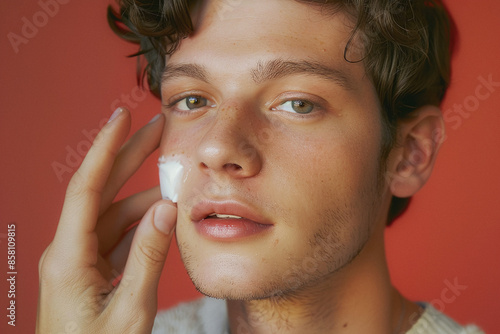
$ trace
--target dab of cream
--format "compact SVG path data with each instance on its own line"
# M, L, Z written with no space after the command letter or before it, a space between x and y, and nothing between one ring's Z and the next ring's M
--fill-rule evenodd
M184 173L185 169L182 163L174 157L166 159L165 157L160 157L158 165L159 169L160 187L163 200L164 199L168 199L175 203L178 201L179 194L183 181L185 181Z

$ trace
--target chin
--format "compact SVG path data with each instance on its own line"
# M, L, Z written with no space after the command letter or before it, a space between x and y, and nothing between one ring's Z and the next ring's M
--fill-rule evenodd
M270 298L281 295L281 291L263 289L262 287L249 285L239 286L237 283L232 286L223 286L219 284L212 284L205 282L193 280L193 283L199 292L206 296L218 299L231 300L243 300L247 301L256 300L261 300Z
M312 286L332 277L339 269L349 264L359 253L367 240L363 239L351 243L339 241L343 234L335 234L329 229L323 233L317 233L310 237L305 236L283 237L279 248L273 246L272 238L249 239L236 242L216 242L202 238L188 229L184 229L178 225L177 234L177 241L182 259L189 276L198 291L205 295L215 298L230 300L260 300L275 297L292 296Z
M277 283L280 279L280 275L265 267L259 266L253 259L235 254L221 253L209 256L205 256L201 259L195 259L193 255L186 255L184 248L181 253L187 272L193 283L198 291L207 296L219 299L234 300L251 300L268 298L280 292Z

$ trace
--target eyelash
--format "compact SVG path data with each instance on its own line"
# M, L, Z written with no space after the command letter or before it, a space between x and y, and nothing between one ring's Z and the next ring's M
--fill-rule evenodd
M312 102L308 100L302 99L287 99L282 102L277 106L279 107L273 107L272 110L275 111L283 111L287 113L290 113L295 115L304 117L305 116L315 112L318 108L315 103ZM308 104L311 108L311 110L306 112L299 112L295 110L293 110L296 105L294 105L298 102L301 103L307 106ZM279 108L289 103L290 103L290 107L292 108L292 111L281 109Z
M298 92L287 92L282 94L276 99L272 103L272 110L279 112L281 111L288 114L293 115L293 117L305 118L309 118L317 116L327 109L325 106L326 101L319 97L306 94ZM310 112L306 113L293 112L279 109L280 107L289 102L293 103L295 101L300 101L311 105L312 109Z
M207 100L207 105L202 107L213 107L216 105L208 98L203 97L201 94L194 92L186 92L173 98L173 101L167 104L163 104L163 108L164 107L170 110L171 110L175 108L175 111L179 113L190 113L196 110L197 109L189 110L183 110L175 107L177 104L190 97Z
M305 98L299 95L303 94L286 93L279 97L270 104L275 106L270 109L276 111L280 111L291 114L295 117L306 118L311 117L316 114L324 110L322 103L317 103L317 99ZM175 112L183 114L189 114L195 112L195 111L205 107L213 107L217 106L208 98L204 97L200 94L196 92L187 92L180 95L176 97L175 96L173 101L163 106L171 110L175 108ZM293 102L295 101L299 101L303 102L312 106L312 110L310 112L306 113L293 112L284 110L280 110L279 107L289 102ZM203 99L207 100L207 105L189 110L185 110L181 109L175 107L177 104L190 97L196 98ZM277 100L279 103L275 104Z

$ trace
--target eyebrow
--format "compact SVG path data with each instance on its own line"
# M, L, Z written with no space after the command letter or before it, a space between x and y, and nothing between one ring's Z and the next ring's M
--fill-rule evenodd
M259 61L254 69L250 71L251 76L253 81L257 84L276 79L279 79L290 75L299 74L312 75L320 77L327 80L332 81L346 89L351 90L353 86L347 75L343 71L329 67L317 62L301 60L299 61L289 61L280 59L265 61ZM162 83L178 77L188 77L209 83L210 77L205 66L191 63L183 63L179 64L167 64L162 75Z
M209 81L208 77L208 72L204 66L196 64L185 63L172 65L167 64L164 71L162 75L162 83L168 80L178 77L188 77L200 80L208 83Z
M299 61L286 61L282 59L277 59L264 62L258 62L257 67L250 72L255 83L261 83L270 80L283 78L289 75L298 74L312 75L321 77L327 80L333 81L346 89L352 89L353 87L349 78L345 73L340 70L329 67L317 62L301 60Z

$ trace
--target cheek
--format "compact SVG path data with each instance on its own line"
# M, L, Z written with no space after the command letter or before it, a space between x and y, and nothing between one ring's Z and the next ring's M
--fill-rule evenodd
M160 144L160 155L167 155L171 153L186 154L185 149L190 146L193 147L193 137L185 133L189 131L188 129L182 130L179 126L175 126L172 122L167 122L164 128Z
M210 120L208 118L203 121L184 121L166 113L166 121L160 145L160 154L167 154L171 152L185 154L189 154L193 149L197 147L197 143L199 143L209 124Z
M280 162L283 169L274 175L274 180L280 180L275 189L289 189L281 192L295 213L300 211L302 217L305 213L319 217L333 208L342 211L359 212L366 208L377 194L376 190L379 170L378 153L379 147L376 140L369 141L363 135L342 137L350 139L343 139L339 136L315 142L308 142L304 145L296 146L295 150L282 153L281 160L287 159L287 163ZM315 221L319 219L310 216Z

